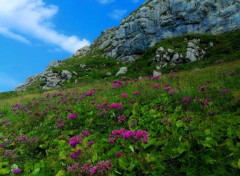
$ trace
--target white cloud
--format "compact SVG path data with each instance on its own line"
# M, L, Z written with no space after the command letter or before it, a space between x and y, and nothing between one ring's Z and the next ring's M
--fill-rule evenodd
M16 34L15 34L11 32L7 29L6 28L0 27L0 34L1 34L8 37L22 42L28 44L31 42L24 37L20 35Z
M51 5L47 5L41 0L0 0L0 34L17 40L25 43L29 43L29 40L25 38L28 36L33 37L50 44L53 44L63 49L72 53L82 47L90 44L88 40L84 39L80 40L77 36L68 36L60 33L54 28L54 24L50 21L52 17L57 14L58 10L57 6Z
M108 4L114 2L116 0L97 0L99 3L104 4Z
M123 18L123 17L127 12L127 10L125 9L114 9L109 15L111 18L116 19L118 20Z

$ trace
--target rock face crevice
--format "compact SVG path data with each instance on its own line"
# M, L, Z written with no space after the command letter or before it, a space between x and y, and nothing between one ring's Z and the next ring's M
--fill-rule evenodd
M122 21L119 27L111 28L103 31L99 38L94 41L90 48L93 50L99 49L103 51L106 56L116 58L116 59L128 62L134 61L137 57L144 53L144 51L158 42L163 39L177 36L189 33L213 34L217 34L235 30L240 28L240 0L147 0L141 7L124 19Z

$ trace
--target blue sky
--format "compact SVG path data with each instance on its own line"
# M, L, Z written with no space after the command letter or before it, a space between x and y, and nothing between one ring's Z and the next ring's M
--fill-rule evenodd
M69 57L78 49L86 45L91 44L96 37L98 37L101 31L114 26L118 26L122 18L126 17L130 13L141 5L146 0L0 0L0 62L0 92L14 90L16 85L25 82L27 77L43 71L50 61L57 60L61 60Z

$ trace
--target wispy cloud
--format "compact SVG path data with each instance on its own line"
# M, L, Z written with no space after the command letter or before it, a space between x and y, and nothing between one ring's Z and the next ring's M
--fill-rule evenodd
M109 4L115 1L116 0L96 0L101 4Z
M51 20L53 16L57 14L58 10L58 7L53 5L47 5L41 0L0 0L0 34L17 40L26 43L30 43L28 37L33 37L50 44L52 44L72 53L82 47L91 44L88 40L84 39L80 40L77 36L69 36L59 33L54 27L54 25Z
M125 9L114 9L109 15L111 18L119 20L120 19L122 19L127 12L127 10Z
M0 34L1 34L8 37L19 41L27 44L31 44L29 43L31 42L24 37L20 35L16 34L15 34L11 32L7 29L2 27L0 27Z

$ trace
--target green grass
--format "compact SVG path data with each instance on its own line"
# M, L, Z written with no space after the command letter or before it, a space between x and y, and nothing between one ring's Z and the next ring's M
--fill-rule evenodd
M113 166L106 175L127 175L131 176L140 175L202 175L206 176L215 175L237 176L240 170L239 160L240 156L240 120L240 60L202 68L199 72L193 71L181 71L177 73L164 75L158 80L145 79L141 80L127 80L123 88L113 89L111 83L99 80L93 84L86 83L79 87L67 88L50 91L50 98L46 98L46 93L38 93L20 94L16 97L0 99L0 113L4 112L4 116L0 119L0 136L6 136L0 139L0 143L4 143L10 138L10 144L3 148L0 147L0 156L4 156L5 150L14 150L18 157L14 159L0 157L0 175L8 175L14 165L22 169L21 175L40 175L44 176L61 175L75 175L67 172L67 167L77 162L81 165L90 161L94 165L101 161L112 160ZM122 128L135 131L139 129L148 131L149 137L148 145L137 141L119 139L116 144L107 143L110 131ZM81 156L75 161L68 156L77 149L69 147L69 139L85 130L90 131L90 136L84 139L83 144L76 147L82 150ZM107 114L98 116L102 111L96 109L96 105L107 101L109 104L122 102L123 110L108 110ZM11 111L12 105L19 103L25 106L36 104L26 112L21 110ZM171 88L176 88L179 92L169 96L168 91L163 91L163 85L169 81ZM29 139L37 137L37 142L31 144L17 140L21 136L25 136ZM93 88L97 91L91 96L82 98L80 93L84 94ZM118 114L127 116L126 122L122 124L117 120ZM182 97L192 97L192 102L188 104L182 102ZM67 120L70 113L76 113L80 116L76 119ZM1 124L4 119L9 119L13 123L9 126ZM203 107L201 101L207 99L212 100L207 106ZM198 86L208 86L204 92L198 91ZM87 147L87 141L96 141L92 147ZM124 156L115 159L116 152L121 152ZM153 85L161 82L161 87L153 89ZM59 120L64 122L64 127L58 128ZM128 92L128 98L124 99L119 96ZM221 89L229 89L228 93L222 94ZM136 91L142 91L138 96L131 95ZM78 96L72 93L78 89ZM62 92L58 96L54 96L57 92ZM206 83L206 80L211 80L211 83ZM128 103L133 98L134 103ZM174 78L170 79L171 74ZM55 119L51 120L54 115Z

